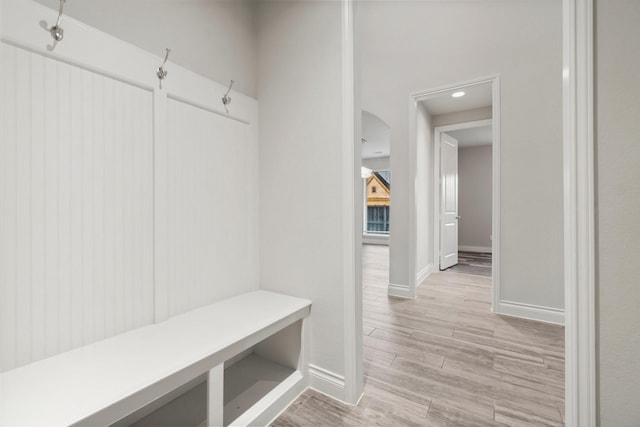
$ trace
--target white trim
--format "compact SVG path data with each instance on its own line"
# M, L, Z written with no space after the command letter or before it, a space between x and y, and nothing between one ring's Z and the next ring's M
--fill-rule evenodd
M595 269L595 214L594 161L593 36L593 0L563 0L563 79L564 215L565 308L566 316L565 341L565 354L566 426L571 427L593 427L597 426L596 361Z
M433 269L433 264L429 264L423 268L416 276L416 280L415 287L418 288L421 283L432 273Z
M500 76L495 76L494 84L492 86L492 118L493 122L492 129L493 136L492 153L492 257L492 307L495 307L500 299L501 293L501 276L500 272L501 260L501 97L500 93L501 89L501 85Z
M288 404L284 407L269 420L268 420L260 425L270 426L288 409L290 405L294 402L305 392L309 389L309 385L305 383L303 387L299 391L299 393L292 398ZM202 424L197 427L209 427L204 424Z
M278 385L267 395L247 411L231 423L230 426L269 425L273 421L294 402L297 397L307 389L306 382L300 372L296 371L290 376Z
M64 26L67 36L51 50L52 39L50 34L33 21L35 17L50 24L55 21L58 11L33 1L15 0L2 0L2 26L1 41L83 69L124 82L155 93L164 93L175 99L182 100L211 112L220 113L219 100L228 88L227 82L222 84L206 78L169 61L166 66L169 71L169 77L163 81L163 91L158 90L158 80L154 72L164 58L134 46L106 33L91 27L69 16L64 16ZM233 114L223 116L248 124L257 124L258 110L256 100L236 91L233 100ZM117 52L112 46L118 46ZM118 60L113 60L115 54Z
M415 288L410 288L409 286L405 285L389 283L388 288L388 296L400 298L412 299L415 298Z
M360 180L360 169L356 170L355 159L355 148L359 142L355 143L355 90L353 4L352 0L341 0L342 54L342 145L343 149L342 162L343 229L342 234L344 306L343 310L344 324L344 362L345 376L342 381L343 389L342 400L348 403L356 404L363 392L362 343L362 309L361 284L357 283L355 267L357 263L355 254L360 252L360 248L356 248L356 242L360 242L361 237L356 238L356 233L361 234L361 230L356 231L355 220L355 190L356 180Z
M477 253L492 253L492 247L476 246L459 245L459 251Z
M500 74L490 76L460 83L455 85L442 87L412 94L412 104L437 96L443 92L475 85L487 83L492 83L492 118L450 125L434 127L433 178L434 189L433 194L433 263L435 272L440 270L440 225L439 221L440 213L440 193L439 189L440 173L439 159L440 155L440 140L441 132L491 124L493 136L492 147L492 246L491 250L492 256L492 310L495 311L500 299L501 292L500 281L500 266L501 262L500 241L501 232L500 225L501 188L500 184L501 174L500 160L501 132ZM412 122L411 127L414 131L410 138L415 138L415 113L411 115Z
M411 97L417 101L422 101L439 96L442 93L446 92L451 91L458 88L462 89L463 88L480 84L492 82L499 78L498 74L488 76L470 80L451 85L446 85L426 90L419 91L411 93Z
M494 119L482 119L478 120L458 123L434 127L434 129L438 128L442 132L467 129L492 125ZM492 143L485 145L493 145Z
M312 364L309 364L309 387L340 401L345 401L346 389L345 377Z
M564 316L564 310L555 308L546 307L503 300L497 304L495 314L510 316L527 319L556 324L563 325L565 321Z
M63 23L66 36L63 41L54 44L51 35L40 27L34 17L41 19L48 24L55 22L58 11L33 1L15 0L2 0L2 9L7 13L3 13L2 32L2 41L62 62L102 75L151 91L158 85L154 73L149 73L147 67L152 67L161 58L116 38L106 33L96 30L65 14ZM111 52L114 45L119 46L118 54L123 58L119 61L113 61ZM96 52L105 52L101 55L96 55ZM174 67L170 61L167 66Z
M416 190L417 172L417 118L418 104L416 100L410 97L409 120L409 135L408 148L409 156L407 167L409 175L408 188L408 238L406 242L408 250L407 262L405 266L407 268L406 285L395 284L389 283L387 292L389 296L405 298L415 298L415 284L414 279L416 274L417 254L417 194ZM391 253L398 245L397 239L395 244L390 246L390 268L391 266ZM394 204L392 195L390 216L394 216ZM390 232L393 230L390 224Z

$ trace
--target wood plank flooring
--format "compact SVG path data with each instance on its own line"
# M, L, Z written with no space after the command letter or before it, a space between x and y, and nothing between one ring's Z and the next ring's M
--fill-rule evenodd
M459 273L476 275L488 277L492 276L492 253L477 253L460 251L458 254L458 263L444 271Z
M490 312L490 278L447 272L434 273L421 284L416 300L393 299L387 296L388 246L365 245L363 249L363 281L365 393L358 406L345 405L313 390L306 391L274 422L276 426L564 426L564 327L495 315Z

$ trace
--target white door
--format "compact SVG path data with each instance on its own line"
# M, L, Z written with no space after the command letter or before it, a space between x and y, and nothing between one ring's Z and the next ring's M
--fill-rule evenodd
M441 134L440 157L440 209L441 213L440 218L440 271L448 268L458 263L458 222L459 218L458 211L458 141L445 133Z

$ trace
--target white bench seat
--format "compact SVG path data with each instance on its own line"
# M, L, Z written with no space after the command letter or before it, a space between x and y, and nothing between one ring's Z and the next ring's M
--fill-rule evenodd
M211 370L225 361L310 314L311 301L265 291L255 291L227 299L172 318L166 321L134 330L3 373L0 377L0 421L2 426L65 426L74 425L101 426L113 423Z

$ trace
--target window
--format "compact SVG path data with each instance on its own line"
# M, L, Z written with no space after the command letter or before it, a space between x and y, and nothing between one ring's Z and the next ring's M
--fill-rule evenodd
M365 233L385 234L389 233L390 192L390 171L374 171L369 177L365 179L365 188L366 202L364 208L364 229Z
M367 231L375 233L389 233L389 206L367 206Z

